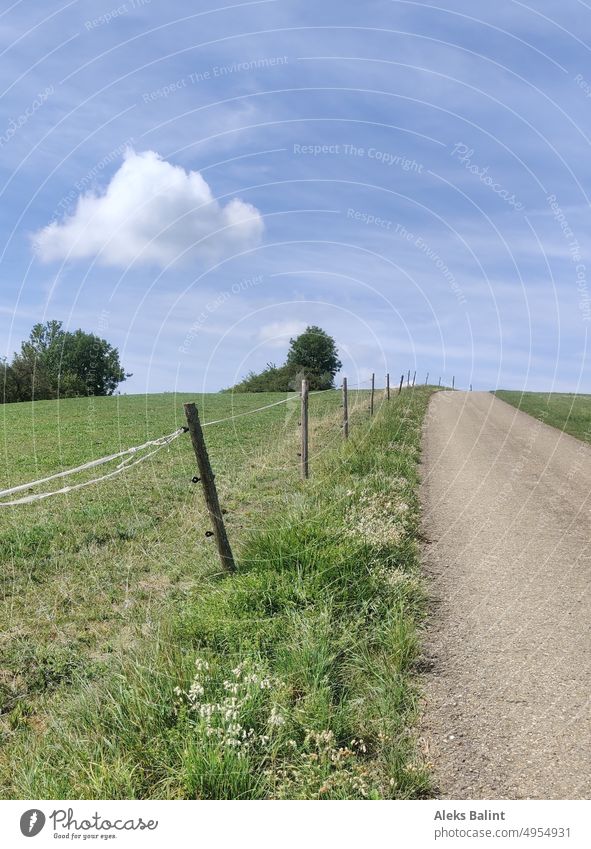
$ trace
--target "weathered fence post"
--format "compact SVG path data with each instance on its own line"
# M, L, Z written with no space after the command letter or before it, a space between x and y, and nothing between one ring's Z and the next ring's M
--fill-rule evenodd
M375 373L372 373L371 382L370 408L370 416L374 416L374 404L375 382Z
M344 377L342 386L343 398L343 435L346 440L349 434L349 428L348 405L348 394L347 379L348 378Z
M438 386L441 387L441 377L439 377Z
M206 505L213 524L213 532L222 564L227 571L234 572L236 568L226 531L217 493L214 476L209 459L202 428L195 403L185 403L184 408L191 440L196 457Z
M386 392L387 400L390 400L390 376L389 372L386 376Z
M413 375L412 386L414 389L416 378L416 370L415 370Z
M428 384L429 373L428 371L426 377L425 382L425 386L429 385Z
M408 370L407 379L407 388L411 387L410 386L410 369Z
M400 383L398 391L398 394L400 394L403 386L404 378L404 374L401 375Z
M307 379L303 379L301 386L301 474L302 478L307 479L309 475L308 446L308 395L309 385Z
M452 390L456 389L455 388L455 376L452 376Z

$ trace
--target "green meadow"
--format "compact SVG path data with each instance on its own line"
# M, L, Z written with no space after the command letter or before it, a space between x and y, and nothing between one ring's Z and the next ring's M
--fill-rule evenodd
M199 485L192 483L196 462L186 434L144 462L109 480L32 504L0 507L1 602L0 607L0 796L12 798L413 798L428 792L428 777L414 732L417 703L415 668L424 596L418 569L418 470L421 424L431 390L417 387L385 402L379 392L374 419L369 419L367 391L351 392L351 439L342 440L340 392L310 396L310 480L299 478L299 399L250 415L239 415L286 397L280 394L148 395L13 404L2 406L2 486L14 486L159 437L184 424L183 401L196 400L203 424L232 416L233 420L204 428L238 570L236 575L222 575ZM116 463L52 484L55 489L111 471Z
M494 393L501 399L534 417L575 437L588 442L591 442L591 395L559 393L539 393L511 391L498 391Z

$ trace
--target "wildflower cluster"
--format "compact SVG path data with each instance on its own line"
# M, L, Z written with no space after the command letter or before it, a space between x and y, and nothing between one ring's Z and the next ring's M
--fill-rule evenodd
M368 543L379 548L397 545L401 540L405 532L406 519L409 511L409 506L402 497L393 492L389 495L381 493L364 494L353 507L348 518L349 536L361 538Z
M270 745L276 729L284 723L284 717L280 707L272 699L271 691L280 687L281 683L275 678L261 674L244 662L237 665L226 679L221 682L211 673L209 662L197 657L195 676L188 690L184 691L178 686L174 691L179 701L176 712L183 704L191 720L205 737L217 740L222 746L234 749L240 758L254 748L264 748Z
M355 738L346 745L338 744L332 730L312 730L301 727L285 706L287 690L281 679L265 674L247 662L240 663L222 680L204 659L197 658L195 675L188 690L176 687L177 713L183 712L205 747L214 746L224 758L251 759L250 770L257 761L271 798L296 798L304 786L309 798L334 798L367 797L369 793L368 769L365 756L367 751L365 741Z
M290 762L277 768L272 772L269 768L267 777L275 782L274 798L356 798L368 798L373 783L368 761L363 757L367 751L366 745L362 739L352 739L348 745L338 745L333 732L329 730L309 731L306 735L297 757L292 756Z

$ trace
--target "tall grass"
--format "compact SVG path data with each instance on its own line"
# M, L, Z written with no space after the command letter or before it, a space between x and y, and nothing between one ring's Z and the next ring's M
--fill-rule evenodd
M416 388L392 399L373 420L357 427L348 443L326 452L314 467L314 478L268 517L265 525L250 534L241 550L238 574L224 578L209 576L199 590L193 588L181 611L165 616L148 640L111 661L98 679L83 678L71 698L58 701L42 727L21 729L1 770L8 796L24 798L327 798L412 798L426 794L429 785L413 729L418 705L413 673L424 601L418 566L418 470L421 425L430 390Z

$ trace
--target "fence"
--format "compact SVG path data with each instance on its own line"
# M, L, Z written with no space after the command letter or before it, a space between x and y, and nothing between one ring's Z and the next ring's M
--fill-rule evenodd
M70 493L115 477L155 455L185 433L189 433L196 458L199 474L192 479L194 483L201 482L206 506L214 530L207 533L214 536L222 566L231 573L236 567L227 534L203 430L208 427L225 423L250 415L256 414L300 398L300 418L301 448L299 453L301 477L306 480L309 476L309 397L325 392L342 391L342 434L344 439L349 439L350 429L349 385L345 376L340 387L310 392L308 381L303 379L300 393L260 407L208 422L201 423L196 405L192 403L185 404L184 409L187 425L178 428L169 434L34 481L0 490L0 508L33 503L57 495ZM103 475L72 485L67 485L56 490L30 494L20 498L7 501L1 500L12 495L116 461L121 460L115 469ZM356 384L356 388L369 383L369 413L372 418L375 411L375 372L370 379ZM384 400L389 401L391 396L390 375L386 374ZM410 369L407 374L407 388L414 389L416 381L416 370L410 383ZM402 392L405 376L403 372L398 388L398 395ZM452 389L455 389L455 375L452 379ZM437 385L441 387L441 376ZM428 372L424 383L428 382Z

